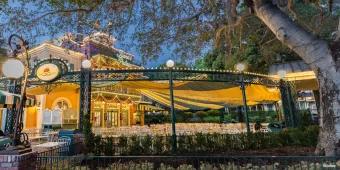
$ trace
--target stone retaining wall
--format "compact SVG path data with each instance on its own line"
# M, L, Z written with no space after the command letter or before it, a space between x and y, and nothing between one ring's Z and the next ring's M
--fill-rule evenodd
M36 169L37 157L37 153L35 152L29 152L24 154L18 155L0 155L0 169L3 170L32 170Z

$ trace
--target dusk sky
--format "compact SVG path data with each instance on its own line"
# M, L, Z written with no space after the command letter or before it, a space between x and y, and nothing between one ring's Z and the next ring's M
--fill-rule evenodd
M115 46L115 47L123 50L134 55L135 57L134 63L141 64L142 62L141 56L138 49L138 43L134 41L133 34L135 30L135 25L129 25L125 35L121 35L117 36L118 33L113 29L111 33L117 40ZM147 59L147 63L146 63L145 67L156 67L164 63L169 59L171 59L180 64L180 56L176 56L173 52L175 48L169 47L162 47L162 51L158 58L154 59ZM53 38L49 35L45 36L36 36L34 40L30 40L29 36L22 35L21 31L16 32L14 31L7 30L1 33L6 43L9 36L14 33L21 35L30 42L30 46L33 47L45 41L48 41L52 39L64 35L66 32L62 29L56 36L55 34ZM197 56L188 59L189 64L191 64L199 57ZM13 7L19 7L20 5L16 1L9 3ZM30 5L23 7L29 10L33 10L37 7ZM5 13L1 13L0 17L4 21L8 19ZM26 30L24 34L36 33L34 31ZM203 51L208 51L208 49L204 49ZM69 31L73 33L75 31ZM123 36L125 38L119 38Z

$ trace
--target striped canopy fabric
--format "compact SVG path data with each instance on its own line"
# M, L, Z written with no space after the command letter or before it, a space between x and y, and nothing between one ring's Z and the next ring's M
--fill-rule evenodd
M20 95L11 93L5 91L1 91L0 89L0 104L5 105L3 104L11 105L16 103L20 101Z
M179 110L191 110L214 109L222 109L225 105L232 106L238 106L243 105L243 101L242 92L239 86L233 84L221 82L195 82L191 81L185 82L180 82L176 81L174 84L174 92L175 108ZM163 105L170 107L169 88L169 84L165 81L161 82L141 81L127 81L120 83L121 86L138 90L145 96L152 100L157 102ZM280 100L280 94L278 89L272 89L262 85L250 85L246 87L247 103L249 105L254 105L265 102L266 103L272 103L276 102Z
M21 98L19 94L15 94L0 90L0 105L12 105L18 103L19 103L20 99ZM27 106L31 106L35 105L35 100L33 95L33 97L31 96L27 96L26 103L25 105Z
M220 109L226 106L239 106L243 105L243 101L242 92L239 86L234 84L223 82L210 82L188 81L174 81L174 92L175 108L179 110L191 110L214 109ZM114 82L110 85L124 88L128 88L130 92L133 90L139 93L133 95L142 95L164 106L170 107L169 88L169 81L124 81L122 82ZM280 93L278 89L274 88L269 88L265 86L252 84L247 86L246 87L247 105L255 105L261 103L273 103L280 100ZM49 92L70 91L75 91L79 89L79 85L70 83L66 83L55 87ZM49 94L43 86L37 86L28 89L27 93L31 95ZM118 95L109 91L100 91L101 94L110 95ZM95 90L92 94L97 94ZM108 87L110 84L106 84Z

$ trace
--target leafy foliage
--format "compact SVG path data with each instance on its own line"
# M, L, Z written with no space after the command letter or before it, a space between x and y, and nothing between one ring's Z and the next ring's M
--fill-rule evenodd
M223 111L217 110L208 110L208 111L186 112L176 112L176 122L181 123L189 122L202 123L221 123L222 121L231 122L235 122L242 121L244 115L236 112L232 112L228 114L223 113ZM249 117L249 121L254 123L258 121L263 123L264 122L269 123L277 121L277 113L273 111L249 111L248 113ZM171 122L171 118L169 114L146 114L145 117L145 123L148 124L156 124L169 123ZM242 118L239 117L241 116Z
M98 144L99 143L95 144L95 141L93 140L95 136L91 129L92 127L90 120L90 116L91 115L87 114L84 116L83 123L83 127L84 125L83 131L85 139L85 145L88 150L87 151L91 153L92 152L96 152L93 150L95 146L96 145L100 145Z
M318 126L308 126L308 127L289 129L274 133L274 132L269 133L229 134L206 134L198 133L190 136L186 135L177 136L178 149L178 153L183 154L222 154L226 152L244 151L251 150L258 150L283 147L316 147L319 130ZM124 155L128 154L139 155L166 155L170 153L171 149L171 137L167 136L136 136L126 137L122 136L113 140L126 141L123 145L119 144L117 147L112 147L111 143L106 142L102 142L103 145L95 145L101 147L93 149L95 150L102 149L101 152L97 152L96 155L112 153L114 149L119 154ZM102 141L110 141L104 138ZM106 150L111 148L111 151Z
M311 117L311 112L308 110L299 110L301 111L297 112L298 124L299 127L305 127L309 126L313 124L312 115Z
M131 40L125 45L129 48L136 45L145 61L156 58L164 52L173 52L184 60L191 60L210 50L214 53L214 48L219 49L220 53L215 55L218 62L205 66L213 68L230 68L233 58L253 56L249 64L261 65L265 60L267 65L271 62L266 59L275 57L276 53L289 50L280 43L266 26L245 10L245 4L240 1L240 4L233 4L234 1L201 1L197 0L189 1L165 1L161 0L151 1L125 0L118 1L98 0L47 0L28 1L24 0L10 1L2 0L0 11L0 29L7 31L1 34L7 35L11 33L18 32L32 42L43 37L49 37L53 38L65 32L77 32L87 35L95 31L112 32L117 38L122 40L126 39ZM333 21L338 17L335 10L331 16L330 9L323 7L324 3L306 3L302 1L291 1L288 10L281 9L286 13L291 15L294 20L308 30L329 41L331 33L336 29L337 23ZM244 44L253 34L260 40L253 44ZM255 62L256 56L261 56L260 60ZM260 73L267 68L260 68Z

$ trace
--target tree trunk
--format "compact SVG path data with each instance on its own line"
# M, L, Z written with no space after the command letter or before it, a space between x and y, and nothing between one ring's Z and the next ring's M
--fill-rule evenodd
M266 24L279 40L297 53L311 68L316 74L319 83L320 101L321 106L320 111L320 131L317 152L324 151L326 155L335 155L336 144L340 138L340 124L339 119L340 113L340 77L339 64L336 62L339 54L332 52L327 42L317 38L295 23L285 14L268 1L254 0L254 7L255 15Z
M313 95L315 99L316 109L317 107L317 113L320 113L320 95L319 90L313 90Z

